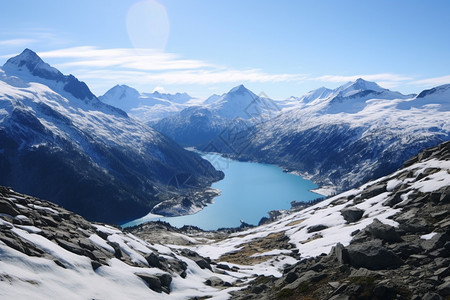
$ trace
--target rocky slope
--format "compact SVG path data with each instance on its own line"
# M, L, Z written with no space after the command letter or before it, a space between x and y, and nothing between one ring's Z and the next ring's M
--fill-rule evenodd
M341 206L340 213L347 223L342 227L354 227L350 244L343 239L328 251L314 257L307 258L284 268L282 277L264 276L257 277L249 287L233 294L235 299L415 299L448 299L450 291L450 141L424 152L406 162L403 168L393 175L383 178L360 189L358 194L348 193L325 201L328 207ZM315 239L327 238L325 232L328 227L326 218L319 223L307 228L313 235L304 243L310 243ZM362 209L367 204L385 206L385 216L389 215L383 223L367 214L367 209ZM325 208L323 203L313 208L316 214ZM363 222L364 226L358 228L355 224Z
M65 75L41 60L33 51L26 49L19 55L8 60L0 71L0 184L10 186L19 191L48 199L82 215L91 220L117 222L138 218L148 213L155 205L164 201L181 202L187 196L191 202L201 206L210 201L213 191L203 194L211 183L222 178L223 173L215 170L211 165L196 154L185 150L169 139L142 123L130 117L123 111L103 103L92 94L87 86L71 75ZM176 183L180 180L186 184L182 186Z
M8 188L0 188L0 295L5 298L24 298L123 299L209 299L425 299L446 299L450 294L450 214L450 141L423 152L407 161L402 168L389 175L311 206L294 208L290 211L282 212L269 223L254 228L219 232L206 232L190 227L175 229L164 223L149 223L124 231L108 225L88 222L79 216L49 202L14 192Z
M214 296L221 300L228 297L226 289L237 289L230 284L240 277L230 273L226 274L209 260L188 249L169 248L161 243L149 243L115 227L98 223L90 223L78 215L49 202L22 194L5 187L0 187L0 298L5 299L174 299L187 299L197 297Z
M328 199L309 207L300 206L289 212L282 212L281 216L271 223L232 233L204 233L194 228L187 228L182 232L167 227L147 224L131 230L137 235L154 242L160 237L170 244L178 244L195 251L228 270L238 267L240 273L246 274L248 280L253 280L247 287L231 293L233 299L444 299L450 295L450 250L449 246L450 216L450 141L423 152L407 161L402 168L392 174ZM190 239L181 238L188 235Z

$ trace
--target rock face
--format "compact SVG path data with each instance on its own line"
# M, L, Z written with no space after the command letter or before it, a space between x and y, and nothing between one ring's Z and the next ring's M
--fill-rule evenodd
M448 178L448 164L450 160L450 141L429 149L407 161L402 169L396 172L394 177L382 179L360 191L352 200L362 204L363 198L372 199L384 199L386 195L386 188L399 199L396 203L386 202L377 204L398 211L391 218L398 226L385 224L376 219L363 229L355 232L349 245L345 246L339 243L333 247L330 253L308 258L300 259L296 264L286 267L281 278L260 276L246 289L233 293L233 299L402 299L447 299L450 295L450 222L449 217L450 203L448 199L450 192L450 186L444 183ZM424 165L433 160L439 160L442 165L447 165L443 172L441 169L425 171L421 173L407 170L415 164ZM362 217L362 210L341 209L342 216L349 222L356 222ZM427 192L426 183L431 178L421 179L432 175L441 177L441 187L431 192ZM331 204L337 205L350 201L340 197ZM409 184L404 185L397 183L405 179Z

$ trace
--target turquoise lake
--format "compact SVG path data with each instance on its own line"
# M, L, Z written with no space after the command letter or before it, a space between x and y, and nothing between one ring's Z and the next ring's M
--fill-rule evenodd
M180 228L185 225L193 225L206 230L213 230L225 227L239 227L242 220L249 224L257 225L262 217L268 216L268 212L272 210L289 209L291 201L303 202L322 197L322 195L309 191L318 187L314 183L299 176L283 172L281 168L272 165L249 162L241 162L225 158L217 154L202 154L203 158L207 159L218 169L222 170L225 174L225 178L211 186L221 191L220 195L214 198L213 203L207 206L196 214L176 217L161 217L147 216L127 223L122 226L127 227L150 221L162 220Z

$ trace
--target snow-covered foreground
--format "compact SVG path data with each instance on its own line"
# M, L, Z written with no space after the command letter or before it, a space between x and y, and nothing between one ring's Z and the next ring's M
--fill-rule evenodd
M5 299L140 299L184 299L196 296L211 296L215 299L226 299L230 296L226 292L236 289L232 287L226 290L221 290L205 285L204 282L213 275L227 282L231 282L242 276L238 274L234 275L214 274L208 269L203 269L191 259L177 254L171 249L162 245L152 245L130 234L126 234L115 228L107 225L95 225L97 232L108 236L105 240L93 232L89 238L96 246L102 248L106 251L115 253L110 243L117 243L125 257L129 257L132 263L113 257L109 259L107 265L101 266L94 270L89 257L78 255L65 249L56 243L41 235L42 230L34 226L17 225L7 221L6 215L2 214L3 219L0 219L0 226L3 230L8 229L11 233L32 244L46 253L43 257L29 256L8 246L0 240L0 298ZM165 272L155 267L150 267L144 256L151 253L157 253L161 257L184 261L187 265L185 278L172 274L172 281L170 285L170 295L151 290L144 280L135 274L160 275Z
M401 208L392 208L382 203L392 198L400 187L409 189L408 196L402 198L402 202L408 201L409 196L414 197L415 192L429 193L450 185L450 160L444 160L431 159L399 170L392 174L366 184L358 188L337 195L312 206L294 213L288 213L278 221L249 230L233 234L225 240L209 245L202 245L191 247L197 252L212 259L217 259L231 252L238 252L245 245L277 233L285 234L299 252L300 256L304 258L316 256L324 253L328 254L333 246L340 242L345 246L349 244L352 239L352 233L362 229L377 219L383 223L396 227L398 224L390 218L400 212ZM249 274L255 274L281 276L280 271L286 263L294 263L289 251L279 249L260 254L267 255L268 260L260 264L250 266L238 266L244 269L248 269ZM364 211L362 218L358 221L349 223L345 220L341 212L344 208L357 208ZM398 179L399 175L406 172L413 172L415 178L431 169L436 169L440 171L424 177L417 181L411 178ZM328 228L318 231L312 231L311 227L322 224ZM385 189L380 193L369 192L375 189Z
M331 248L338 243L348 245L356 231L364 228L376 219L395 228L398 224L390 218L400 212L405 203L420 194L430 193L450 186L450 160L430 156L389 175L296 212L286 212L278 221L218 238L220 234L207 232L195 235L177 233L172 235L184 243L149 242L144 233L137 230L134 235L107 225L89 223L78 216L47 202L31 198L6 189L0 190L0 297L7 299L142 299L188 299L194 297L213 297L210 299L227 299L231 297L230 292L244 288L256 275L272 275L280 278L286 265L295 264L298 260L330 252ZM154 292L142 277L149 276L161 276L165 274L171 275L170 294ZM342 213L343 208L353 208L363 212L361 218L350 221L345 219ZM210 270L205 260L189 250L193 250L204 257L209 257L212 261ZM167 269L157 264L151 259L152 255L160 262L169 262ZM402 195L394 204L385 202L392 200L400 190ZM210 284L214 277L218 280L229 284ZM429 240L434 234L430 232L420 238ZM185 274L175 268L186 264Z

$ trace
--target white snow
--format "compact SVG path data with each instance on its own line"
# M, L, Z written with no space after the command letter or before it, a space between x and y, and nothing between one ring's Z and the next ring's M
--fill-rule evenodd
M37 210L43 211L50 212L53 214L57 214L59 213L55 210L51 208L33 204L29 204L28 206Z
M435 236L437 233L435 232L431 232L433 233L426 234L421 236L420 238L426 240L428 240Z
M107 242L96 234L92 234L91 236L90 234L89 240L91 241L98 246L105 249L110 252L112 253L116 253L115 252L114 248L110 246Z

